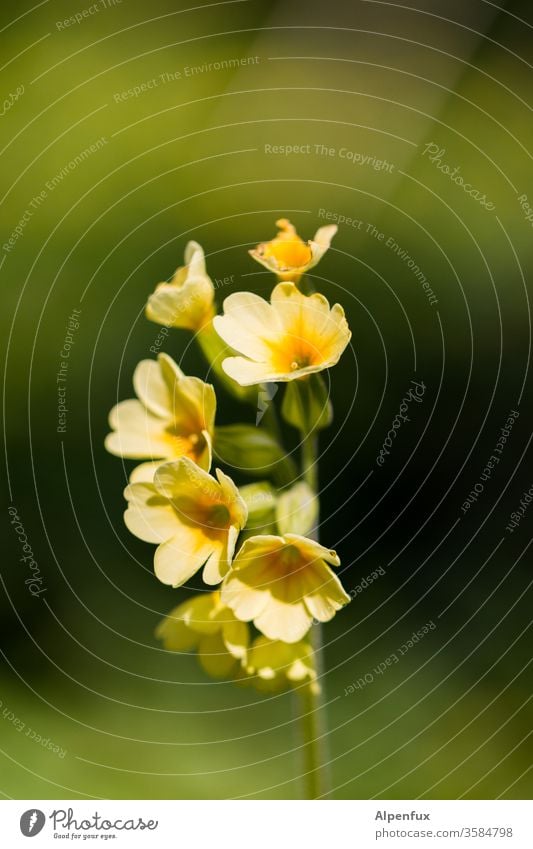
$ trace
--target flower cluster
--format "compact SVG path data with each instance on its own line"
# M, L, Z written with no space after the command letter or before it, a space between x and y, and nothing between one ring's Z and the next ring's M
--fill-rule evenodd
M127 528L139 539L155 545L154 573L163 584L181 588L199 571L210 589L179 604L160 623L155 633L166 649L176 652L196 651L201 665L210 676L251 683L261 690L278 690L289 686L304 687L315 693L319 688L310 633L313 622L328 622L350 599L332 568L341 565L336 553L317 542L318 495L308 450L302 450L303 466L299 474L283 448L275 410L258 426L244 424L216 427L216 389L199 378L185 375L171 357L161 352L156 360L141 360L132 377L136 398L119 403L110 412L106 449L117 456L144 461L132 470L124 495L128 505L124 517ZM300 429L303 446L314 440L313 431L330 422L330 407L320 373L337 364L351 337L343 309L317 293L305 294L297 287L303 274L316 264L328 248L337 228L324 227L306 244L289 221L281 219L277 236L249 253L279 278L268 302L252 292L237 292L225 298L222 314L216 315L213 284L207 274L204 252L195 241L186 245L184 266L178 269L170 283L160 283L147 301L146 318L166 326L192 330L223 386L247 401L271 383L287 383L281 413L286 422ZM256 475L259 467L269 479L239 487L220 467L212 470L213 458L228 465L228 456L238 457L239 472Z

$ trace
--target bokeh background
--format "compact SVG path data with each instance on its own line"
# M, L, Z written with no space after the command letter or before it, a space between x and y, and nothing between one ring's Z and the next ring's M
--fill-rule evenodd
M445 0L318 2L239 0L217 3L125 0L4 2L0 8L2 51L1 339L4 354L5 530L1 601L1 793L13 798L297 798L301 791L298 733L291 694L268 698L204 676L193 657L164 653L152 634L159 618L188 593L159 585L152 572L152 548L129 535L122 522L122 490L131 466L104 453L107 413L116 400L131 397L133 367L150 352L159 329L143 317L144 302L156 283L171 276L190 237L204 245L219 299L244 287L268 295L274 279L251 261L246 249L273 235L276 217L289 216L307 239L325 222L323 210L361 223L343 225L313 278L315 286L345 307L353 333L352 345L330 377L336 424L321 436L322 539L341 553L343 583L356 599L324 629L324 682L329 714L331 775L335 798L525 798L531 793L531 506L512 533L506 527L533 481L531 442L530 303L533 233L524 203L533 204L532 25L530 3ZM412 379L427 387L381 469L375 460ZM68 367L66 433L58 433L57 377L68 318L81 309ZM190 373L206 375L206 366L186 331L172 331L162 346ZM28 574L7 507L15 506L40 569L42 593L33 598L26 583ZM511 411L519 412L500 459L470 510L460 509L486 467ZM428 144L438 145L440 159L486 197L489 209L464 191L423 152ZM381 676L371 672L429 621L436 627ZM254 411L220 396L218 422L253 421ZM309 153L273 154L269 145L309 145ZM426 277L438 302L431 303L408 258ZM359 592L361 581L380 566L380 578ZM21 236L6 249L11 233L26 214ZM370 674L372 682L349 693L350 684ZM57 754L35 740L35 734L61 748ZM231 69L214 63L254 57ZM100 140L74 169L68 163ZM394 239L405 259L386 245Z

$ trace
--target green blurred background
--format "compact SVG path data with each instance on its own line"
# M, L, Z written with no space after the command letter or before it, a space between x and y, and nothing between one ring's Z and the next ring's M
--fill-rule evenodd
M505 526L531 484L530 276L533 265L533 232L518 198L527 194L532 205L531 4L416 0L417 9L390 2L263 2L243 0L187 7L167 1L8 3L0 9L3 108L2 121L2 338L5 342L6 540L2 572L1 793L13 798L297 798L301 791L298 730L290 694L268 698L203 676L193 657L165 654L152 636L160 617L187 594L160 585L151 572L152 548L129 535L122 523L122 490L131 466L104 453L107 413L116 400L132 396L132 370L154 344L159 329L142 316L146 296L179 265L188 238L202 242L215 280L219 299L244 287L268 295L274 279L251 261L246 249L273 235L276 217L289 216L306 239L326 222L321 209L362 223L342 226L314 276L315 286L345 307L353 333L352 345L330 377L336 424L321 436L322 540L341 554L343 583L357 598L324 629L325 688L329 714L332 784L335 798L525 798L531 793L531 636L531 508L511 535ZM412 378L425 383L426 391L381 469L375 460ZM66 433L58 433L56 379L68 316L82 310L68 366ZM483 471L511 410L520 412L500 460L477 503L464 515L461 506ZM16 506L47 590L34 599L23 581L29 576L6 508ZM384 674L350 695L344 689L374 669L429 620L437 627ZM163 347L189 372L204 376L207 368L186 332L172 331ZM424 150L429 143L495 206L487 210L431 162ZM254 411L220 397L218 422L254 421ZM421 269L439 302L431 304L411 267L386 244L391 237ZM381 170L346 158L342 150L388 162ZM309 145L310 153L274 154L267 145ZM29 728L67 752L62 758L32 739ZM354 588L379 565L385 573L360 593ZM258 57L236 68L209 69L209 63ZM105 140L75 168L67 164L99 139ZM11 250L4 247L27 210L25 226ZM87 16L67 26L63 21L85 10Z

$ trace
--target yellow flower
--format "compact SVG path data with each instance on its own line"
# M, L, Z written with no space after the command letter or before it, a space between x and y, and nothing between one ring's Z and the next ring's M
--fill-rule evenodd
M279 231L276 237L269 242L261 243L254 249L249 251L252 257L268 269L277 274L279 280L291 280L297 282L304 273L316 265L330 246L331 241L337 230L337 226L333 225L322 227L316 233L313 240L305 242L298 235L293 225L286 219L281 219L276 222Z
M272 640L294 643L303 638L311 626L313 618L322 622L329 621L350 599L337 578L327 564L341 565L336 553L307 538L288 533L283 536L267 535L254 536L245 541L232 564L232 569L225 579L221 590L223 603L232 609L236 616L243 621L252 621L261 632Z
M328 301L323 295L316 293L309 296L302 294L292 282L278 284L273 290L270 303L253 293L239 292L228 296L224 302L224 315L215 317L212 321L217 332L228 345L245 356L227 357L222 365L225 372L242 386L257 384L263 382L286 382L324 370L336 364L351 338L351 334L342 307L336 303L331 309Z
M247 519L247 508L232 480L217 468L216 473L217 479L213 478L188 458L183 457L177 461L160 465L156 472L153 483L132 483L123 492L129 504L124 516L126 525L133 534L144 541L158 544L154 559L155 574L161 582L175 587L184 584L203 566L203 580L210 585L218 584L230 568L237 538Z
M151 481L156 470L162 461L186 456L208 471L211 465L211 449L216 407L216 396L212 386L195 377L186 377L171 357L160 353L157 360L142 360L134 371L133 383L138 400L132 399L121 402L112 409L109 418L109 424L113 431L105 440L106 450L115 455L132 459L150 458L151 462L142 464L131 473L130 482Z
M312 692L319 693L320 689L317 679L314 654L311 644L304 640L290 644L260 636L253 643L248 653L246 665L246 672L250 677L246 680L260 690L273 691L280 691L290 686L309 684Z
M232 612L221 604L219 591L193 597L175 608L162 621L156 629L156 637L162 641L165 649L180 652L197 650L200 664L209 675L216 678L223 678L233 674L245 663L249 641L249 630L246 624L237 620Z
M146 317L150 320L168 327L184 328L196 331L202 328L213 317L214 286L206 271L204 251L198 243L190 240L185 249L185 265L177 269L171 282L163 282L157 285L155 292L149 297L146 308Z

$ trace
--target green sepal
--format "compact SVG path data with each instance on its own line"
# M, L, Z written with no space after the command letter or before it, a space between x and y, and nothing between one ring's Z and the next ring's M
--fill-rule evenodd
M320 374L312 374L305 378L291 381L287 385L281 409L281 413L285 421L297 428L300 432L306 435L314 431L324 429L332 423L333 411L326 384Z
M318 520L319 504L317 496L306 482L301 481L280 494L277 500L276 511L276 520L278 528L280 534L293 533L302 536L307 536L316 526Z
M198 343L207 361L218 379L224 386L227 391L240 400L254 405L258 404L258 387L254 386L243 387L227 375L222 368L223 361L228 357L234 356L235 352L226 344L216 332L212 323L208 323L195 335L195 339Z

